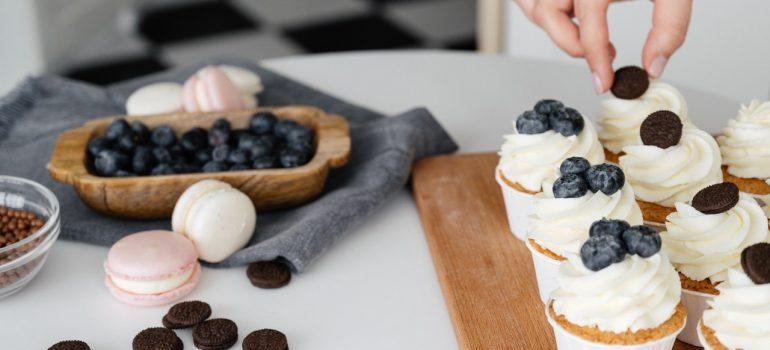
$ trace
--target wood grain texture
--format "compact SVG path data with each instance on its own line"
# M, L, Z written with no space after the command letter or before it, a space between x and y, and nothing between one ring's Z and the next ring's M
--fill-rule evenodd
M556 349L552 331L546 320L543 306L539 299L530 254L526 247L510 233L500 190L494 178L494 170L499 158L495 153L432 157L422 160L413 167L413 191L435 267L461 349ZM681 350L697 348L678 342L674 349Z
M274 209L298 205L314 199L321 194L330 170L344 165L349 158L351 146L348 123L340 116L328 115L316 108L304 106L268 108L280 118L294 120L313 129L315 135L316 153L307 165L290 169L273 169L210 173L203 173L117 178L99 177L89 170L86 150L89 140L104 133L110 122L116 118L124 118L129 121L140 120L152 128L164 124L171 126L178 135L194 127L209 128L218 117L228 119L234 128L247 128L250 116L261 109L221 113L194 114L182 113L136 117L118 116L94 120L80 127L66 131L59 137L52 155L49 170L51 175L56 181L71 184L84 202L95 211L112 216L142 219L170 218L177 199L187 187L204 179L214 179L226 182L239 189L250 197L258 209Z

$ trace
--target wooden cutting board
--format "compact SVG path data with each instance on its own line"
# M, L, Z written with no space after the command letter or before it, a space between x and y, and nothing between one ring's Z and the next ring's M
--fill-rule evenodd
M461 349L556 349L551 327L547 322L538 294L530 254L525 245L510 233L500 190L493 176L498 159L495 153L433 157L419 161L413 168L413 191L433 260L459 344ZM700 349L678 342L674 349Z

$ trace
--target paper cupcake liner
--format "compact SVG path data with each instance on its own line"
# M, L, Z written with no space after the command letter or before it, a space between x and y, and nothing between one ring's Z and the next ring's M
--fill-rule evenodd
M698 338L704 349L705 350L713 350L713 349L706 340L701 329L701 325L702 321L699 321L697 325L697 334Z
M516 190L507 185L501 178L499 169L495 169L495 177L501 188L507 215L510 230L513 235L520 240L525 241L527 237L530 220L529 217L533 210L533 199L534 195L528 193L524 193Z
M569 332L558 324L551 316L546 306L546 314L549 324L552 326L558 350L649 350L671 350L675 344L677 331L667 336L645 344L627 345L606 344L593 342L582 338Z
M558 288L558 283L557 278L561 261L553 259L543 254L532 247L528 239L524 241L529 250L530 250L533 262L539 293L541 300L544 304L549 300L551 292Z
M682 302L687 310L687 319L686 326L676 339L695 346L702 346L702 342L699 338L698 331L698 324L704 312L708 307L708 300L712 299L714 295L682 289Z

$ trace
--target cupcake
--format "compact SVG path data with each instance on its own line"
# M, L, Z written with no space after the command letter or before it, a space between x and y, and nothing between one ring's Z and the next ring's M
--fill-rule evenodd
M647 116L654 112L661 110L668 110L679 116L684 123L688 122L687 104L678 90L669 84L657 81L650 81L645 71L638 67L622 67L615 74L615 80L611 91L614 97L602 101L599 122L600 129L599 138L603 145L607 154L607 161L617 162L624 146L641 144L639 137L640 126Z
M740 193L734 184L727 182L707 187L696 194L691 204L676 203L676 211L668 216L665 231L661 233L664 244L664 250L679 273L683 289L683 302L688 309L689 317L688 325L678 339L694 345L699 345L696 329L696 325L708 302L713 296L721 294L718 285L727 279L728 269L739 268L741 251L748 246L760 242L766 242L770 237L768 233L767 217L756 201L748 194Z
M680 302L681 288L677 274L664 253L660 253L662 239L653 229L645 226L631 226L625 225L608 225L599 230L582 245L579 255L567 254L567 260L560 266L558 277L559 288L553 292L546 308L546 315L554 331L558 349L635 349L639 350L672 349L677 335L685 325L687 311Z
M574 157L566 159L560 166L561 176L550 185L545 185L543 193L535 195L533 215L531 217L530 233L526 243L531 252L536 274L541 300L546 302L551 291L556 288L556 277L559 265L565 258L567 254L577 254L581 246L596 229L596 225L615 225L618 219L636 225L642 224L642 213L635 200L634 190L625 180L625 176L619 167L608 163L591 166L586 159ZM595 224L599 219L607 219Z
M741 259L742 269L732 268L728 270L726 280L718 286L720 294L708 303L710 308L705 311L698 327L698 334L701 342L706 350L722 350L737 349L754 350L769 349L770 342L770 243L758 243L747 248L742 252Z
M526 111L518 117L515 123L516 133L504 136L505 140L500 152L500 159L495 175L503 193L510 229L517 238L525 240L529 223L528 217L532 210L532 196L542 192L542 182L556 178L559 165L567 158L575 156L583 157L594 163L604 162L604 155L593 126L577 110L564 106L561 102L553 100L540 100L532 110Z
M736 118L730 120L717 139L722 155L723 173L726 180L735 183L742 192L766 196L770 194L770 101L765 102L754 100L747 106L742 106Z
M689 201L700 189L713 184L722 182L721 157L717 143L712 136L690 124L685 126L673 112L659 111L648 116L642 124L639 134L643 144L626 146L622 149L625 154L619 158L620 165L628 175L628 180L634 188L646 222L652 225L662 226L667 215L673 212L675 203Z

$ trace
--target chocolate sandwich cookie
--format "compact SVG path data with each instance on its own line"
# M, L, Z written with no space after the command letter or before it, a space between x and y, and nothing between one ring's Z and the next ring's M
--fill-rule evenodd
M622 99L635 99L643 95L647 90L649 86L649 78L645 70L639 67L633 66L627 66L619 69L615 72L615 76L613 84L610 90L615 97Z
M185 301L172 306L162 320L164 326L171 329L188 328L196 325L204 321L210 317L211 313L211 307L207 303L199 301Z
M91 349L88 344L82 341L76 340L68 340L59 342L48 348L48 350L89 350Z
M219 318L205 321L195 326L193 330L193 339L195 346L202 350L222 350L227 349L234 345L237 341L238 335L237 325L232 321L228 319Z
M723 183L711 185L699 191L693 198L691 205L697 210L705 214L717 214L725 212L734 207L739 202L739 190L737 186L730 182L723 182Z
M282 332L271 329L262 329L250 333L243 339L242 346L243 350L289 350L286 336Z
M640 137L644 145L650 145L659 147L664 149L678 144L682 135L683 125L680 118L674 113L670 111L662 110L650 114L642 123L640 129Z
M741 265L744 271L751 280L756 284L765 284L770 283L770 243L762 242L750 246L744 249L741 254Z
M289 283L291 279L291 273L288 267L284 264L277 261L261 261L252 263L247 267L247 277L253 285L260 288L271 289L283 287Z
M182 350L184 347L180 338L171 329L160 327L154 327L152 328L148 328L142 331L135 336L132 343L133 350Z

